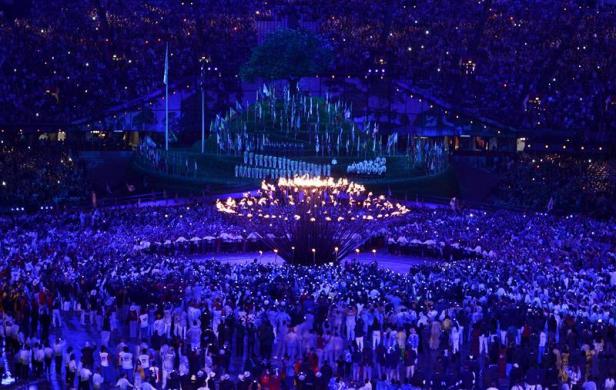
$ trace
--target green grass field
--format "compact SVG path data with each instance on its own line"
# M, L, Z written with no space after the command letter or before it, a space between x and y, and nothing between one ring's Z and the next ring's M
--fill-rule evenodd
M134 159L132 166L139 174L145 174L158 187L181 193L190 193L206 191L210 193L220 193L239 192L259 187L259 180L240 178L234 178L234 166L243 162L242 156L221 155L209 152L205 154L200 153L198 147L173 149L171 153L178 154L181 159L186 159L197 162L199 168L196 174L188 177L168 174L155 170L138 159ZM390 193L396 197L412 199L416 197L450 197L458 194L458 184L451 169L436 175L424 176L420 170L411 166L409 158L405 156L387 157L387 174L378 177L364 176L348 176L353 180L367 186L367 188L377 193ZM346 167L349 163L361 160L356 157L337 157L337 163L332 170L335 177L346 176ZM293 156L292 159L300 160L315 163L331 163L331 157L303 156Z

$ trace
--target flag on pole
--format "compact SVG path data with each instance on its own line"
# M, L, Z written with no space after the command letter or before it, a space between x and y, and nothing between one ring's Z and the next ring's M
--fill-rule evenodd
M392 147L395 147L396 144L398 139L398 133L396 132L388 136L387 145L387 153L390 154L391 154Z
M168 43L166 46L165 57L164 72L163 83L166 85L168 85Z
M336 150L337 154L339 154L340 148L340 140L342 129L340 129L340 131L337 137L336 146Z

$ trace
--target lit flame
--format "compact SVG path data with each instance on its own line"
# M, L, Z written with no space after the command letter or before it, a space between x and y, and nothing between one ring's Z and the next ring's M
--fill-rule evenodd
M314 222L320 220L341 222L347 220L374 221L403 215L409 212L407 207L399 203L391 203L384 195L376 196L371 192L366 192L365 186L352 182L345 178L335 179L331 177L312 177L305 175L292 178L280 178L276 184L263 181L259 190L255 196L245 192L239 200L230 198L225 201L217 200L216 205L218 211L228 214L237 214L251 218L255 215L259 218L268 219L280 219L286 221L299 221L305 218L309 221Z

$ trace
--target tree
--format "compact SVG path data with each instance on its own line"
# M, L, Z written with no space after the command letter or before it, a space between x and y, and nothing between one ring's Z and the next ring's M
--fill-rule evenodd
M297 91L297 85L301 77L313 76L327 70L333 59L333 52L330 46L317 35L309 32L288 29L272 33L266 39L262 45L254 48L248 62L242 66L240 74L243 80L252 81L258 78L269 80L283 79L288 81L291 92Z

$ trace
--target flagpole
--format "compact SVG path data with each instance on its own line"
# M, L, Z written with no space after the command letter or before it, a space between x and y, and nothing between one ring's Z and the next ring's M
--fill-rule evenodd
M205 143L204 139L205 135L205 93L203 87L201 90L201 144L201 151L202 155L204 153Z
M166 45L165 57L165 61L164 76L163 81L165 85L165 150L168 151L168 121L169 123L168 116L168 83L169 85L168 78L168 42Z
M168 116L168 84L169 83L165 84L165 150L168 151L168 125L169 121Z
M205 140L204 142L205 132L205 107L204 76L204 66L202 63L201 70L201 153L204 154Z

